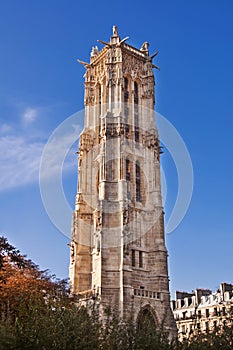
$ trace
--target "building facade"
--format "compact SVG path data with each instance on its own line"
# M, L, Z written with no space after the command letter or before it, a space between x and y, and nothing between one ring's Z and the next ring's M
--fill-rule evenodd
M70 277L72 292L82 299L95 298L102 308L109 306L117 309L122 317L133 315L136 321L147 319L157 326L163 322L171 334L176 334L176 326L170 306L169 284L167 264L167 251L164 238L164 215L162 203L160 177L160 156L161 150L154 118L154 107L155 101L153 68L157 68L151 61L155 55L149 56L148 48L149 44L145 41L140 50L125 43L128 38L120 39L115 25L109 42L100 41L104 46L99 52L97 47L93 47L89 63L78 61L86 67L85 78L85 105L84 128L80 137L78 157L78 189L73 217L70 266Z
M214 293L207 289L196 289L193 293L180 292L176 292L176 300L172 301L171 303L178 330L178 338L182 341L199 332L207 332L219 329L220 331L226 326L232 326L233 316L233 284L221 283L219 289Z

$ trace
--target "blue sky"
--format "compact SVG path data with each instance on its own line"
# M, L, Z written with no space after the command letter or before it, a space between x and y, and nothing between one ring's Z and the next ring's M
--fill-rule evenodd
M39 165L43 148L53 130L69 116L83 108L83 67L76 62L77 58L88 61L91 48L97 39L108 40L111 34L112 25L118 25L121 38L130 35L129 43L139 48L144 41L150 41L150 51L160 50L155 62L162 68L160 72L156 71L156 110L168 119L177 129L189 150L193 165L194 177L194 188L192 200L187 214L178 228L166 237L169 254L169 270L172 294L175 290L190 290L200 287L216 289L220 282L232 282L232 258L233 232L232 227L233 169L232 158L233 142L232 131L233 89L232 85L233 77L233 4L231 0L148 1L142 9L143 3L138 1L97 2L57 1L22 1L11 0L0 2L0 166L0 232L43 269L48 268L59 277L67 277L69 259L68 238L59 232L50 221L42 204L38 180ZM169 190L165 206L166 220L168 220L177 195L177 176L174 164L166 148L161 160ZM64 190L69 203L73 208L76 189L76 160L73 147L67 157L63 175Z

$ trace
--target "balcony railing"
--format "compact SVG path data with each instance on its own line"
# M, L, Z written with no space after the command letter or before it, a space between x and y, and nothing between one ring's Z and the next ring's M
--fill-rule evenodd
M140 289L134 289L134 296L142 297L147 298L161 300L162 296L161 292L149 291L150 290Z

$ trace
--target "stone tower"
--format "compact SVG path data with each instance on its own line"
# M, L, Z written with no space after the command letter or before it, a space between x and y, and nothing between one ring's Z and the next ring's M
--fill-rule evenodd
M101 307L111 306L117 309L122 317L133 314L136 322L146 318L158 325L163 321L170 332L174 334L176 328L170 306L169 283L167 265L167 252L164 240L164 217L161 194L160 173L160 146L154 118L154 107L155 101L153 68L157 68L151 61L155 55L149 56L148 45L146 41L139 50L125 43L128 38L120 39L115 25L109 43L101 42L104 46L100 52L96 46L92 48L90 63L79 61L86 67L85 80L85 107L84 128L81 134L78 154L78 185L72 229L70 277L72 291L82 299L95 298L99 302Z

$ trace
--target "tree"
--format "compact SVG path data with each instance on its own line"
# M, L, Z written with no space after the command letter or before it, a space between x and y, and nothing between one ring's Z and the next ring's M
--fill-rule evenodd
M2 319L6 318L10 322L14 322L17 317L24 317L35 303L42 308L52 308L58 305L58 301L62 301L64 305L68 303L68 290L65 281L58 281L46 271L41 271L38 266L28 259L9 243L5 237L0 237L0 310Z
M20 253L20 251L10 244L7 239L3 236L1 237L0 238L0 270L4 269L4 266L7 261L10 262L20 268L33 265L35 266L33 263Z
M169 342L168 335L162 325L155 330L154 326L148 317L143 317L139 328L132 319L124 320L120 318L116 310L107 309L104 317L105 323L100 320L98 309L98 301L94 301L91 307L83 307L70 297L66 282L57 280L46 271L42 271L33 262L29 260L14 247L9 244L6 238L0 237L0 350L120 350L229 350L233 348L233 331L230 327L203 334L199 334L181 344L176 340Z

